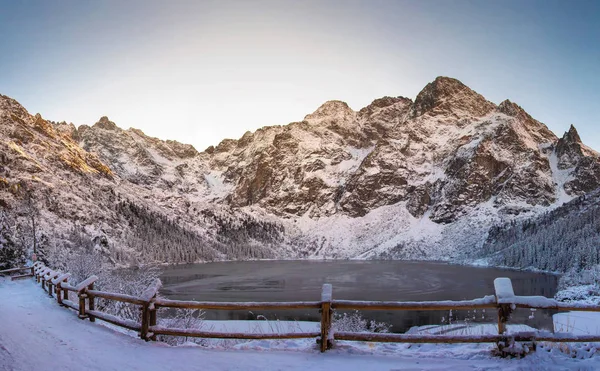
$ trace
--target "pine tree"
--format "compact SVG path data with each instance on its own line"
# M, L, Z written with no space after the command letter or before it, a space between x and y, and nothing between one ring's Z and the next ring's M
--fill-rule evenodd
M23 249L15 241L10 221L6 212L0 210L0 270L9 269L24 264L25 260L25 254Z

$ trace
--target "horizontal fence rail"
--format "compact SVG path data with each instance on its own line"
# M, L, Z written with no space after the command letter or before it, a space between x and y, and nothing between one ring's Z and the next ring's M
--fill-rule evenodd
M192 329L187 329L167 328L160 326L152 326L151 331L156 334L193 337L210 338L233 339L287 339L310 338L315 338L320 335L320 332L313 332L301 333L297 332L289 333L228 333L210 332Z
M518 296L514 294L511 281L507 278L498 278L494 280L495 294L472 300L452 301L429 301L413 302L337 300L333 299L333 287L329 284L323 284L320 301L275 302L211 302L171 300L156 297L162 283L157 279L139 296L108 292L93 289L98 277L92 276L74 286L68 281L72 275L52 270L37 261L33 266L0 271L0 275L29 272L12 277L33 277L50 296L55 297L60 305L77 311L79 318L94 321L98 319L140 333L140 337L146 341L155 340L157 335L229 339L285 339L316 338L323 352L339 340L354 341L409 343L496 343L500 350L512 342L600 342L600 334L579 336L568 333L552 333L545 331L506 333L506 323L515 308L544 309L551 309L559 311L581 311L600 312L600 305L563 303L541 296ZM429 311L488 309L495 308L498 314L498 334L466 335L448 335L336 332L332 331L332 318L335 310ZM320 331L310 332L268 333L232 333L216 332L185 328L171 328L157 325L157 308L170 308L196 310L269 310L318 309L321 314ZM121 318L95 309L96 297L140 306L142 320L138 322ZM74 293L75 301L70 300L69 292Z
M163 299L156 299L155 306L160 307L194 309L219 310L254 310L258 309L262 310L285 309L317 309L321 308L321 301L303 302L208 302L186 301L182 301Z
M28 273L23 273L16 275L12 275L10 280L14 280L22 278L30 277L34 276L34 267L21 267L19 268L13 268L4 270L0 270L0 275L10 275L13 273L22 272L26 272Z
M434 301L412 302L373 301L361 301L339 300L332 300L332 307L335 309L373 310L416 310L421 311L444 310L465 310L476 309L497 308L496 297L492 295L480 299L461 301Z

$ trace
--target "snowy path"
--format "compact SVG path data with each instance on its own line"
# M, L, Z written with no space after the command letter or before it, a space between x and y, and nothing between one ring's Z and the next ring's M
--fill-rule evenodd
M227 350L206 349L199 347L171 347L163 343L145 342L114 331L97 323L79 320L74 312L60 307L30 280L15 282L0 279L0 371L77 370L294 370L497 370L557 370L572 369L587 370L600 369L599 357L582 360L571 359L557 352L539 351L521 360L508 360L489 357L490 346L435 346L421 347L393 344L389 347L364 345L364 349L376 349L369 354L357 347L340 345L337 349L323 354L311 349L301 351ZM391 355L383 354L393 350Z

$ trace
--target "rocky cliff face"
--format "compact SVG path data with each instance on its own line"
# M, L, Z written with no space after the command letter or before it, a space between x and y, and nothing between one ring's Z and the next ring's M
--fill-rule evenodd
M450 258L479 247L488 228L496 221L535 215L600 186L600 162L598 153L583 145L574 127L560 139L516 104L507 100L497 106L455 79L440 77L423 88L414 101L403 97L383 97L356 112L341 101L328 101L301 121L282 126L265 127L235 140L227 139L203 152L197 152L192 146L149 137L137 129L123 130L105 116L92 126L75 127L67 124L48 124L40 116L32 117L13 100L2 98L3 153L20 143L33 143L50 148L53 167L60 165L111 187L122 196L146 202L153 211L177 220L202 233L210 235L210 216L215 209L233 223L244 218L271 222L283 231L276 241L281 256L292 256ZM17 159L22 174L34 174L40 153L29 155Z
M266 217L259 219L242 211L237 212L210 203L214 192L210 192L205 177L205 163L192 146L148 137L136 129L122 130L104 116L92 127L83 126L77 129L72 124L48 122L39 115L32 116L17 102L5 96L0 96L0 208L14 220L24 219L31 210L22 210L23 198L32 193L39 212L37 234L38 241L49 241L45 248L55 247L61 249L74 241L67 241L68 235L81 234L97 245L97 249L115 262L126 264L136 261L178 263L208 260L282 257L289 253L282 244L282 232L278 224ZM13 228L19 240L32 232L21 229L28 223L19 223L19 227Z
M451 223L472 208L489 201L502 212L513 213L519 205L548 206L557 201L559 188L550 164L554 151L560 158L560 170L574 167L582 161L582 168L596 174L597 154L588 149L577 152L578 145L566 146L543 124L535 120L516 104L507 100L496 106L455 79L439 78L426 86L413 102L405 98L381 98L356 113L344 103L337 101L327 102L301 122L282 127L264 128L253 134L249 132L237 142L224 142L209 156L209 166L224 172L224 182L232 186L229 203L236 206L257 205L271 213L293 218L308 214L311 218L324 217L339 213L361 218L378 207L404 202L412 217L420 218L427 213L430 219L438 223ZM583 185L573 185L566 188L567 195L576 195ZM600 184L584 174L587 190Z

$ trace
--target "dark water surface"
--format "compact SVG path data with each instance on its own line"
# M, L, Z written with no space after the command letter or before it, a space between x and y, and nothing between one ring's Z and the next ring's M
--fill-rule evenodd
M254 261L250 262L227 262L173 266L166 268L161 278L164 285L160 294L171 299L207 301L319 301L323 283L333 284L333 299L404 301L452 300L468 300L494 294L493 280L498 277L507 277L511 278L516 295L539 295L552 297L556 291L558 276L538 273L453 265L430 262L384 261ZM362 312L366 318L391 323L393 332L403 332L412 326L468 322L496 322L496 312L491 309L486 312L465 311L450 313L446 311L374 311ZM245 311L206 311L205 319L254 319L261 314L270 319L291 320L319 320L318 310L292 311L263 311L256 313ZM527 324L535 328L552 329L551 312L538 310L534 313L520 308L510 322Z

